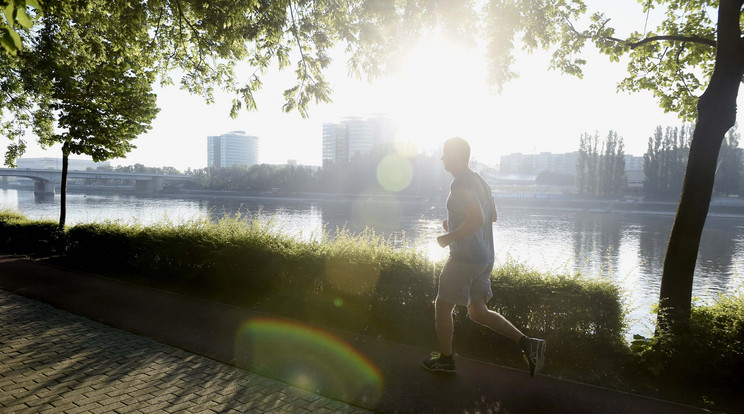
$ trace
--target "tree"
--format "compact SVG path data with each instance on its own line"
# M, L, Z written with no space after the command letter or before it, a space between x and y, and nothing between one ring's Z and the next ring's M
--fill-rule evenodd
M32 27L36 18L41 12L40 1L34 0L0 0L0 15L3 15L0 19L0 45L4 53L14 55L23 50L23 46L21 37L16 29L19 25L19 30L27 30Z
M642 33L635 32L624 38L617 37L608 17L599 12L590 14L582 0L528 1L495 0L488 3L491 65L498 86L518 75L512 71L514 40L518 33L528 52L540 48L553 50L551 66L565 73L581 77L585 60L579 56L588 41L614 62L627 55L629 75L619 83L620 88L630 91L648 90L654 93L663 109L677 112L682 118L696 121L682 192L666 254L660 293L660 308L657 329L674 333L684 332L689 325L693 278L700 238L710 204L718 155L725 133L735 124L737 92L744 76L744 43L741 24L744 0L649 0L643 2L644 12L649 13L652 8L659 7L666 9L665 19L657 29ZM717 9L717 21L713 23L708 12ZM588 17L589 25L585 30L577 26Z
M657 126L653 136L649 138L647 151L644 155L644 186L647 196L654 198L679 198L682 187L682 181L689 154L689 127L683 125L681 129L676 127L667 127L665 132L661 126Z
M736 194L740 194L741 156L741 150L739 147L739 140L740 136L736 126L727 133L720 152L714 187L715 192L725 196Z
M577 186L580 194L608 196L619 196L624 192L626 184L625 169L625 159L623 139L618 137L614 131L610 131L606 139L602 141L600 151L599 132L592 136L586 133L581 135L577 161Z
M139 8L113 3L107 7L93 8L85 12L70 13L65 5L49 3L28 52L18 57L18 78L23 86L22 90L29 98L25 103L34 105L25 109L31 114L34 131L43 147L61 143L62 151L61 203L59 226L64 229L66 213L66 193L68 158L70 154L87 154L97 161L123 156L133 148L131 141L148 129L157 112L152 86L154 79L151 61L139 47L149 38L143 16L138 16ZM122 39L122 34L114 29L115 23L127 21L126 39Z
M589 138L588 134L582 134L580 138L579 149L577 157L576 170L576 186L579 194L584 194L587 192L588 178L587 172L588 162L588 152Z

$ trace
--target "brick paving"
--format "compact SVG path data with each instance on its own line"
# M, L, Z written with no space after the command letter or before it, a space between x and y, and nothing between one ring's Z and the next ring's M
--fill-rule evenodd
M0 411L11 413L153 413L157 412L218 413L368 413L362 409L308 392L268 378L107 326L53 307L0 290Z

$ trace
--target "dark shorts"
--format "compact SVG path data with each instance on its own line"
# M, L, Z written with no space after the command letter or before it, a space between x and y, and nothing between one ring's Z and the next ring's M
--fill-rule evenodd
M438 297L450 303L467 306L473 301L484 297L486 302L493 296L491 288L490 276L493 269L493 263L478 264L459 262L449 258L443 268L439 278L439 284Z

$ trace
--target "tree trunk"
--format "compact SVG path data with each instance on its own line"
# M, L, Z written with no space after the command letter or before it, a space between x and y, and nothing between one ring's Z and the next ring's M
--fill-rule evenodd
M679 334L688 330L690 318L693 278L701 235L706 219L712 194L718 155L726 132L736 123L736 102L739 86L744 76L744 44L739 23L743 0L721 0L718 15L718 38L715 67L709 85L697 103L698 116L690 149L688 163L679 204L664 262L661 285L657 331Z
M60 231L64 230L66 217L66 204L67 182L68 169L69 149L69 142L64 142L62 150L63 155L62 160L61 190L60 201L60 212L59 227Z

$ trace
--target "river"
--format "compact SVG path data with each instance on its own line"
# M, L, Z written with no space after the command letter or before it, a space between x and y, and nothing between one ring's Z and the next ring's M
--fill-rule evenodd
M587 276L612 280L622 288L629 313L629 338L634 334L651 335L655 318L651 311L657 300L665 251L674 216L669 213L616 213L536 209L527 205L499 207L499 219L494 228L497 262L516 260L540 271L572 274L577 271ZM435 238L441 231L441 221L445 214L443 198L401 201L364 196L354 199L220 198L206 199L144 198L126 195L96 194L68 194L67 224L112 220L147 224L163 220L181 221L204 216L215 219L238 212L245 214L259 213L273 218L277 230L306 239L319 236L324 230L332 236L339 227L358 233L368 226L399 245L401 239L435 261L444 258L448 252L436 245ZM724 217L709 217L703 232L697 265L693 294L702 303L710 303L722 293L741 293L744 280L738 270L744 259L744 218ZM0 189L0 208L19 211L31 218L57 220L59 212L59 196L48 202L35 202L32 190L16 189Z

